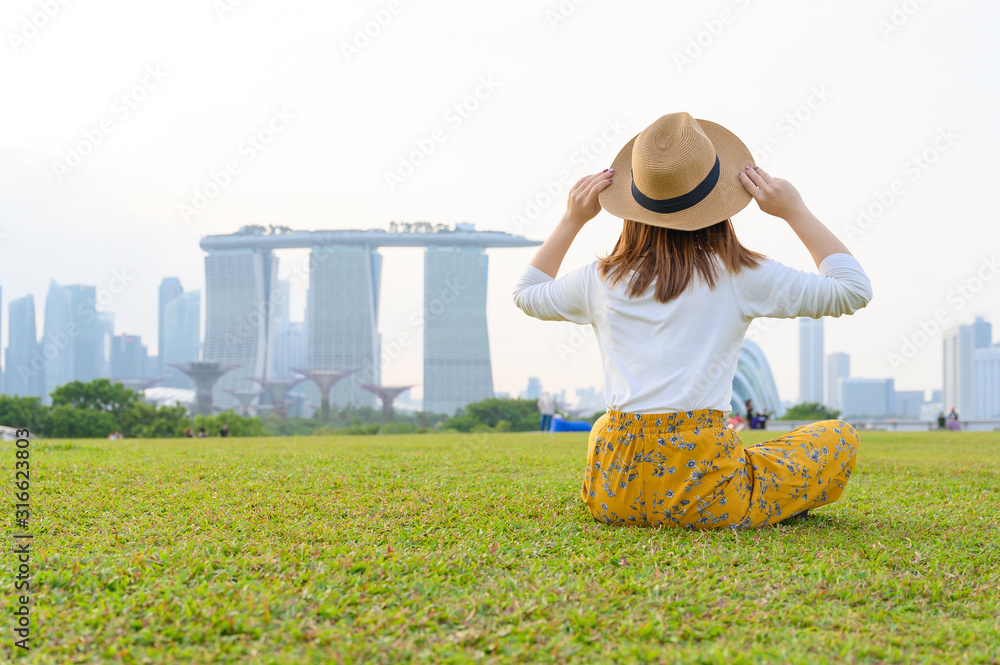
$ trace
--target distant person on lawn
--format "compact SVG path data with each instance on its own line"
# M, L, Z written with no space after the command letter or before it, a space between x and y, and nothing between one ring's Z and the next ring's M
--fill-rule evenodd
M540 425L540 431L547 432L551 427L553 418L555 411L555 398L548 392L544 390L538 400L538 408L541 414Z
M861 310L873 298L870 280L847 248L808 210L794 186L754 166L750 150L734 135L720 125L677 112L660 118L625 145L609 170L582 178L571 190L565 215L530 263L515 288L514 301L524 312L535 318L593 326L602 356L607 411L592 428L581 495L593 517L604 522L690 528L748 528L775 523L838 499L854 469L859 441L855 427L838 419L806 425L774 440L744 448L737 433L725 426L740 347L752 319L837 316ZM729 220L753 199L763 212L782 218L799 237L819 268L819 274L795 270L742 246ZM555 278L575 235L603 209L626 221L612 254ZM831 186L846 192L852 183L844 169L820 164Z
M957 412L955 407L952 407L948 415L948 429L955 431L959 431L961 428L959 420L959 416Z

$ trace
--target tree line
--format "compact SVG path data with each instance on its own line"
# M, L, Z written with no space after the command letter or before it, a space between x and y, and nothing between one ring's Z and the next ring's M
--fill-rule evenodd
M479 432L484 431L507 432L537 431L540 422L536 399L491 398L467 405L454 415L412 412L395 412L392 422L382 423L382 409L349 405L340 409L332 409L329 422L321 422L318 415L312 418L279 417L269 414L259 417L246 416L230 411L209 416L189 416L183 405L163 406L147 403L141 393L104 378L88 382L73 381L56 388L51 394L51 405L43 404L41 398L0 395L0 425L29 429L33 435L51 438L106 438L114 431L126 438L159 438L182 437L189 428L195 431L203 428L208 436L217 436L225 423L231 436L292 436L334 434L396 434L435 431ZM589 419L595 420L602 412Z

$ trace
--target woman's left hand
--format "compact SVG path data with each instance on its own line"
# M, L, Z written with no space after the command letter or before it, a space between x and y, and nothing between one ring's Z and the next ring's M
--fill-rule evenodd
M602 172L581 178L570 190L567 206L566 217L581 226L594 217L602 210L598 197L599 193L611 184L614 173L613 169L607 169Z

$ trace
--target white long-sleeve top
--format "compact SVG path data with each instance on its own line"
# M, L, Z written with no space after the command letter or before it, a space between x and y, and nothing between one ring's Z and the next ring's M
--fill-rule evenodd
M652 284L641 297L630 298L626 294L629 274L611 288L599 273L597 260L555 279L530 264L517 283L513 301L526 314L542 320L567 321L593 327L602 357L605 401L609 409L642 414L708 409L730 412L733 380L742 341L753 318L836 317L863 309L872 298L871 282L857 260L849 254L832 254L822 261L817 274L797 270L767 258L755 269L746 268L734 275L720 266L713 290L697 274L682 295L666 304L656 301Z

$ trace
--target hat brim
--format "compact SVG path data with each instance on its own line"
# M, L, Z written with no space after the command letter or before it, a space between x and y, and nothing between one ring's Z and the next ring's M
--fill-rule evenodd
M711 226L730 218L748 205L752 199L737 176L747 166L755 166L751 152L737 136L722 126L706 120L697 119L698 123L715 148L720 164L720 175L718 183L707 197L691 208L672 213L658 213L645 209L636 202L632 195L632 149L638 135L626 144L616 157L612 165L615 171L611 184L599 194L599 201L603 209L617 217L656 226L680 230L695 230Z

